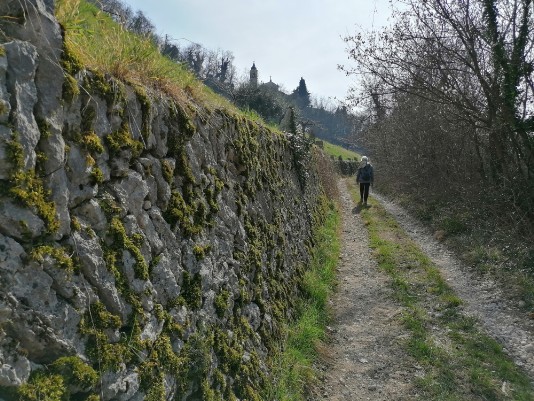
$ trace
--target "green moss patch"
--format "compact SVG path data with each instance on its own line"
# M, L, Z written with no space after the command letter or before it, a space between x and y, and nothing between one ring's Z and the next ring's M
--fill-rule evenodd
M81 136L80 140L80 144L88 151L95 154L101 154L104 150L100 137L93 131L88 131Z
M63 83L62 88L62 97L65 102L69 104L73 102L74 99L80 95L80 89L77 80L70 74L66 73Z
M56 211L54 202L48 200L51 192L45 189L41 178L38 178L34 170L24 170L24 152L22 146L18 140L18 135L15 133L12 140L8 141L7 146L7 156L13 166L8 185L7 192L9 196L18 201L35 212L44 220L49 233L57 232L59 226L59 222L56 217Z
M197 309L201 307L202 303L202 297L201 276L197 273L193 275L187 272L183 272L182 279L181 298L182 296L188 306L193 309Z
M133 240L135 237L128 236L124 227L124 226L118 217L113 217L110 223L109 229L109 233L113 240L114 246L117 250L127 250L134 258L136 262L134 266L134 270L137 278L144 280L148 280L149 277L148 272L148 265L143 256L138 246Z
M48 365L46 370L37 370L32 373L28 382L18 387L17 392L20 401L63 401L67 399L71 399L71 393L69 389L73 387L80 387L89 392L97 383L98 375L96 371L76 356L58 358L54 363Z
M104 137L105 141L111 156L116 155L122 150L131 150L133 157L138 157L141 153L144 148L143 143L134 139L133 138L129 128L128 124L124 123L120 130L119 130Z
M41 263L43 262L45 257L49 256L56 261L58 267L65 270L70 273L72 273L74 269L74 263L71 257L64 247L56 247L49 245L42 245L36 247L31 250L30 254L30 258L37 261Z
M63 377L59 375L51 375L41 372L37 372L31 376L27 383L21 385L18 389L18 394L21 401L63 401L67 391Z

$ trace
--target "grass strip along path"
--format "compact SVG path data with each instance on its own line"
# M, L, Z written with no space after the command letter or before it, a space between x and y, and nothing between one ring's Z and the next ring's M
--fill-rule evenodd
M395 299L404 308L400 318L411 336L403 342L407 351L422 367L424 373L414 379L423 400L534 400L534 390L530 380L511 360L503 351L501 345L478 329L476 320L465 315L462 310L462 302L447 284L434 264L415 244L378 202L371 198L370 207L362 209L361 216L369 231L370 245L380 268L390 276ZM349 184L354 202L359 198L354 185Z
M335 273L340 251L340 216L336 206L331 203L324 223L315 234L315 246L312 252L312 262L310 268L305 274L302 284L302 297L299 301L295 321L287 327L287 337L281 353L271 362L271 368L276 378L275 382L265 389L263 396L263 400L274 400L295 401L308 399L308 389L316 381L316 375L314 367L318 357L318 347L326 338L326 327L329 319L329 315L327 302L335 286Z

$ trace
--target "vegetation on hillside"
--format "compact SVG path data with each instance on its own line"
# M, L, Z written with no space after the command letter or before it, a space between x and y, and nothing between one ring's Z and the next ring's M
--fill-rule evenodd
M353 100L367 106L372 118L365 131L364 142L370 151L377 171L377 188L400 201L434 228L437 237L449 240L471 265L509 275L510 271L521 279L534 274L534 124L534 52L534 11L531 0L458 2L451 0L431 0L423 2L407 0L394 12L391 26L377 32L359 33L345 38L354 67L344 67L348 73L358 75L361 86L353 91ZM533 296L525 297L528 307L534 307Z
M72 73L73 66L82 65L86 68L103 75L108 74L122 81L163 91L178 101L187 102L193 99L212 108L222 107L232 110L238 111L231 103L222 97L217 95L200 81L185 67L162 55L157 45L150 37L138 35L127 30L113 20L110 15L101 11L95 6L83 0L58 0L56 4L56 16L65 29L65 37L66 57Z
M354 160L359 161L360 155L357 153L340 146L324 141L323 144L323 148L326 153L332 157L336 159L349 160Z

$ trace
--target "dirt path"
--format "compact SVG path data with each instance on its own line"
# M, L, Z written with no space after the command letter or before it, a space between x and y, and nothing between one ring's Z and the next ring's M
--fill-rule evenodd
M378 269L370 251L367 231L349 194L344 180L339 180L339 190L342 195L341 206L343 224L341 258L338 272L339 286L332 300L334 323L329 329L331 341L324 369L324 382L314 399L338 401L345 400L410 400L417 397L417 389L413 386L414 380L422 371L413 359L405 353L401 343L408 335L397 319L402 308L392 299L388 275ZM494 282L474 276L422 227L402 209L380 195L373 194L397 220L401 226L441 270L444 277L460 298L464 300L466 313L477 318L486 332L503 344L508 354L534 379L534 322L519 312L505 297Z
M338 272L339 284L336 294L332 300L335 324L331 328L331 353L327 361L325 382L316 398L318 400L409 400L414 398L414 390L411 384L413 377L417 375L420 369L402 349L400 343L407 334L398 322L397 316L400 312L400 308L392 299L388 275L377 268L370 251L367 231L349 194L344 180L339 180L339 189L342 196L342 218L343 224L341 258Z

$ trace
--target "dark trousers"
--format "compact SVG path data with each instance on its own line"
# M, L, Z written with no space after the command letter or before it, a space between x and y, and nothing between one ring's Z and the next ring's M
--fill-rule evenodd
M369 193L370 183L360 183L360 199L364 201L365 202L367 202L368 197Z

